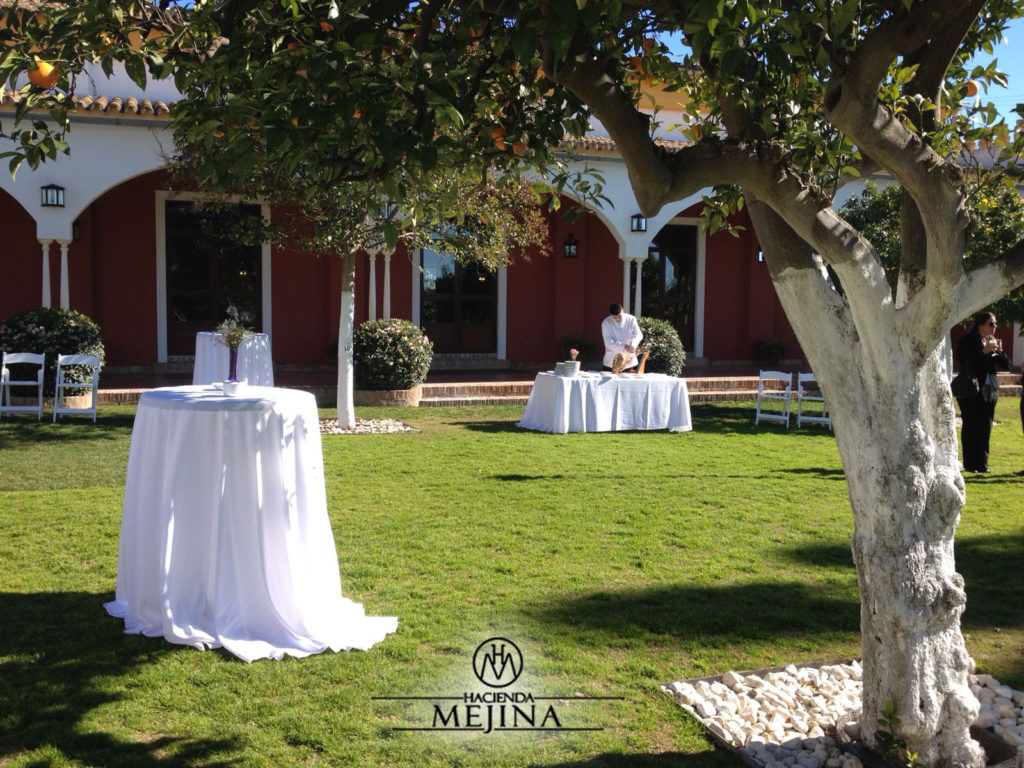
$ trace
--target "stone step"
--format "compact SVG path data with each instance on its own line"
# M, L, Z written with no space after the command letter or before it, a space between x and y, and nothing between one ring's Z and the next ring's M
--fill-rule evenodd
M486 404L526 404L532 387L532 380L517 381L429 383L423 384L422 406L444 406ZM736 376L732 377L695 377L686 379L691 403L756 400L758 378L754 376ZM99 404L135 404L145 388L127 388L123 389L100 389ZM313 392L321 407L333 407L337 391L333 385L291 385L297 389ZM1021 397L1020 374L1000 374L1000 395L1004 397Z

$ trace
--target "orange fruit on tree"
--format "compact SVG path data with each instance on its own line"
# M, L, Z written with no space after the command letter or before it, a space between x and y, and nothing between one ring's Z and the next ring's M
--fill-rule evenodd
M493 140L497 148L501 150L505 150L505 141L506 129L500 125L492 126L491 135Z
M28 78L30 82L37 87L44 89L51 89L55 87L58 81L60 73L52 64L37 57L34 59L35 67L28 70Z
M299 118L297 116L290 118L290 123L294 126L298 126L299 124Z
M518 141L513 144L513 150L514 154L519 155L523 155L526 151L527 147L524 141Z
M331 23L325 20L321 20L319 23L320 28L325 32L329 33L333 31L334 27Z
M979 90L979 86L977 82L973 80L968 80L966 83L966 89L967 97L972 98L978 94Z
M360 119L362 115L361 109L357 108L356 107L353 111L352 116L355 119Z

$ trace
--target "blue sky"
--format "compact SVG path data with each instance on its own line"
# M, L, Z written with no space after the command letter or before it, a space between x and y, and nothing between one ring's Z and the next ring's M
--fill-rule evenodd
M1009 76L1008 88L993 87L987 94L981 93L982 97L992 102L1007 119L1011 126L1016 120L1016 116L1011 114L1011 110L1019 103L1024 103L1024 19L1014 19L1004 35L1004 41L995 47L993 53L998 62L999 68ZM985 64L991 57L986 54L975 58L974 63Z

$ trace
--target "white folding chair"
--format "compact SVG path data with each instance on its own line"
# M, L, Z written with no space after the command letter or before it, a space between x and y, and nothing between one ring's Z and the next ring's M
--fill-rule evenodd
M91 414L94 424L97 417L97 399L100 361L97 355L58 355L53 413L55 423L59 415L72 414ZM88 394L91 390L91 404L86 406L68 405L68 390L75 391L86 390ZM91 370L83 374L89 377L84 381L75 381L83 375L79 367L87 367ZM72 366L80 370L69 371Z
M792 375L784 372L760 370L759 376L755 425L763 421L784 423L788 429L790 418L792 387Z
M814 373L797 373L797 424L800 428L804 423L817 424L825 424L832 430L832 422L824 397L821 393ZM813 410L809 413L804 412L804 403L813 403Z
M24 412L37 412L37 420L41 420L43 408L43 384L45 365L45 354L4 352L2 360L2 371L0 371L0 418L3 413ZM11 390L12 386L25 388L32 387L36 389L36 403L27 405L11 405ZM9 365L34 365L39 366L34 379L14 380Z

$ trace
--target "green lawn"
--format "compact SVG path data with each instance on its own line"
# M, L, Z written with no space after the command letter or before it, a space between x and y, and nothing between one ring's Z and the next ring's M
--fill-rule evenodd
M121 503L133 408L102 408L98 425L74 418L57 425L22 418L0 422L0 766L409 766L589 766L707 767L733 764L657 686L663 681L773 665L858 655L857 583L848 550L851 516L834 438L826 429L754 428L752 404L694 406L695 432L554 436L517 430L518 406L358 412L361 417L399 417L422 431L411 434L324 437L328 500L345 592L375 615L398 615L399 631L371 650L246 664L221 651L201 652L122 633L122 622L106 615L101 604L113 597ZM1014 400L1003 399L993 435L992 475L970 478L957 551L969 594L964 629L979 667L1018 687L1024 687L1024 636L1022 580L1024 493L1024 442ZM446 733L396 730L431 724L430 702L381 700L374 697L459 695L472 689L471 657L478 644L494 635L510 638L523 650L526 672L513 688L539 695L623 697L556 702L562 725L603 729L560 733Z

